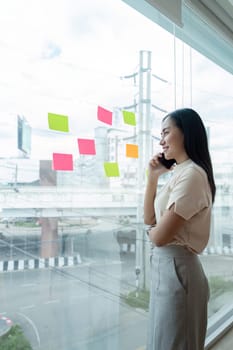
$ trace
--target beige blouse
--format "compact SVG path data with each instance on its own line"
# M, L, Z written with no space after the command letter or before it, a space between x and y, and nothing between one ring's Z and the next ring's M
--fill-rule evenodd
M208 242L210 231L210 226L212 203L212 196L206 173L203 169L191 160L189 159L175 166L173 174L168 182L160 191L156 196L155 205L156 220L159 221L165 210L170 208L173 204L175 205L174 209L177 214L186 220L185 224L174 238L174 241L168 244L176 244L185 246L190 250L199 253L203 251Z

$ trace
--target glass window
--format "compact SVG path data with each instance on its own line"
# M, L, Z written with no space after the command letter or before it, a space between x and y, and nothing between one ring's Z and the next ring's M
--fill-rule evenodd
M217 187L216 201L214 206L210 242L201 257L211 288L209 319L232 300L233 290L232 271L233 249L232 214L232 145L231 138L233 101L232 96L233 76L121 1L87 0L83 2L72 0L11 1L0 4L0 36L1 58L0 92L1 96L0 117L1 134L0 143L0 296L1 302L0 321L7 330L12 325L21 327L26 340L19 337L20 344L27 340L35 349L92 350L129 350L142 349L145 344L150 280L149 259L149 244L142 219L142 210L147 164L152 154L159 149L160 123L166 112L182 106L192 106L201 113L207 128ZM112 123L105 123L97 118L98 106L112 113ZM123 111L132 112L136 119L136 125L124 122ZM77 141L81 139L94 141L95 152L87 142L82 152ZM134 151L130 156L126 154L126 145L138 145L138 156ZM110 177L104 166L110 162L118 165L119 173L111 168ZM61 122L56 130L57 115L68 123L68 132ZM55 115L55 127L48 124L48 113ZM56 164L54 154L63 155Z

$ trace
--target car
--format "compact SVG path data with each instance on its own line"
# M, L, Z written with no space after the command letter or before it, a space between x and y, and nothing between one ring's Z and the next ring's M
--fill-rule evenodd
M1 218L0 221L0 223L5 224L14 223L15 222L15 218L9 217L4 217L6 218Z

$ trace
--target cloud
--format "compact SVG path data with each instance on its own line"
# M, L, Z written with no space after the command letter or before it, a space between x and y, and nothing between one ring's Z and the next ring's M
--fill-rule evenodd
M163 83L153 77L151 89L153 104L168 110L174 109L174 37L121 1L109 0L82 1L70 0L20 0L0 2L0 41L1 49L0 64L1 68L0 85L1 104L0 109L0 124L2 132L10 138L10 129L5 130L5 120L19 114L24 115L35 132L33 142L34 154L39 155L38 143L44 143L40 153L50 152L55 142L54 136L51 145L47 132L47 113L52 112L68 115L72 129L72 136L87 133L92 134L96 124L96 110L98 105L111 109L133 104L138 97L139 87L137 78L135 87L132 79L120 80L120 76L128 75L139 70L139 50L151 50L151 66L154 73L167 80L168 84ZM232 118L232 98L231 94L232 76L192 50L192 67L190 59L190 49L177 39L176 84L176 97L177 107L184 103L188 105L193 101L193 106L199 110L207 122L219 122ZM156 122L160 123L160 113L154 110ZM45 130L44 134L38 135L37 130ZM192 68L192 81L189 76ZM181 58L184 51L184 60ZM213 85L213 76L216 82ZM189 86L192 82L192 91Z
M62 51L60 47L54 43L52 42L48 42L42 53L42 59L54 59L56 57L60 56Z

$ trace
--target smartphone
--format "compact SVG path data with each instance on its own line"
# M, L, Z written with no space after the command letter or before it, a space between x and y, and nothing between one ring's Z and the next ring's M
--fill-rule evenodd
M163 166L164 165L167 169L169 169L176 163L175 159L171 159L167 160L164 155L164 154L163 152L161 157L159 157L159 160Z

